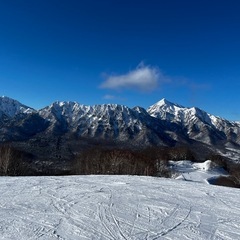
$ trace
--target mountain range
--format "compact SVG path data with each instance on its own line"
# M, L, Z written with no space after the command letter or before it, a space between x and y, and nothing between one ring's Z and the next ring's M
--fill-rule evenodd
M89 106L80 104L76 102L57 101L42 109L36 110L8 97L0 97L0 142L13 142L19 145L28 143L29 150L33 146L33 142L38 147L47 145L53 146L47 142L57 141L57 145L62 144L66 147L66 142L71 151L75 150L69 142L73 143L80 142L82 146L88 142L95 141L105 144L115 144L121 146L145 147L148 146L166 146L187 145L192 147L197 146L201 146L218 151L225 152L231 150L235 152L240 150L240 123L227 120L210 114L196 107L189 108L167 101L169 100L163 99L146 109L139 107L130 108L126 106L114 104L108 104Z

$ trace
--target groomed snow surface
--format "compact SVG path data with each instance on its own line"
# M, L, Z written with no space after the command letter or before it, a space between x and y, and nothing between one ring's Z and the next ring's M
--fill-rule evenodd
M132 176L65 176L63 177L1 177L0 186L0 239L85 239L196 239L240 239L240 194L239 189L228 188L193 182L159 178Z

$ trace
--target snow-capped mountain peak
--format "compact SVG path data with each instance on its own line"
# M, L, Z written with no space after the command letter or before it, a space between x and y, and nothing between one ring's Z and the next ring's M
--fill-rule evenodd
M174 123L178 124L181 128L186 130L187 135L192 139L206 143L211 144L216 144L217 142L224 141L227 139L230 139L236 141L238 135L240 131L238 123L231 122L216 116L210 114L196 107L184 107L180 105L171 103L165 99L162 100L151 106L146 110L152 117Z
M17 115L22 113L27 114L34 112L35 112L35 110L29 107L22 104L16 100L10 98L5 96L1 96L3 97L0 97L0 116L2 116L4 115L11 118L15 117Z
M170 102L164 98L155 104L146 109L139 107L130 108L124 105L112 104L92 105L94 106L83 105L76 102L66 101L57 101L46 107L38 111L36 111L8 97L0 97L0 119L1 123L5 124L0 132L0 139L11 139L12 129L8 127L10 121L13 127L15 123L17 127L15 130L17 137L23 133L18 131L19 126L29 125L28 132L30 128L33 135L35 127L37 134L43 128L44 133L51 136L68 133L81 137L88 138L105 139L113 141L125 142L130 141L134 144L144 144L171 145L177 142L186 144L193 140L214 146L221 144L229 147L240 146L240 123L228 121L210 114L196 107L186 107ZM36 113L35 118L28 118L32 116L27 113ZM32 121L37 119L38 122L32 125ZM21 113L20 118L14 117ZM41 127L39 121L42 123Z
M63 118L62 117L66 118L69 122L73 120L77 117L81 117L85 112L89 110L90 107L83 105L80 104L76 102L68 101L56 101L50 105L40 110L39 113L42 117L49 120L58 119L58 120Z
M176 111L174 110L180 108L184 108L184 107L178 104L171 102L164 98L162 99L153 105L148 108L151 109L169 109L173 111Z
M174 113L178 111L180 110L178 109L183 109L184 107L175 103L173 103L164 98L162 99L148 108L147 110L151 116L156 117L159 115L156 113L163 111L169 112L170 113Z
M151 106L147 109L147 112L153 117L159 118L164 120L173 121L175 118L177 114L178 116L178 121L182 122L182 116L181 112L185 110L186 110L186 108L180 105L172 103L164 98Z
M153 117L160 118L165 120L172 121L180 123L187 123L191 120L192 122L195 118L200 119L200 120L209 124L211 124L211 119L209 114L202 110L196 107L185 107L181 105L172 103L165 99L163 99L151 106L147 109L148 113Z
M153 105L156 105L160 107L161 106L167 105L168 106L178 106L180 105L171 102L164 98L162 99L155 104Z

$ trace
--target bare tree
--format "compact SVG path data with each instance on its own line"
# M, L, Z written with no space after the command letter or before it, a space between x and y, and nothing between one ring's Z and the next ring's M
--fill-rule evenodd
M10 163L13 156L12 157L13 153L13 152L9 145L4 145L0 147L0 170L2 175L7 175L9 171Z
M83 152L76 157L75 165L73 166L74 170L73 172L77 174L120 174L141 175L155 175L156 171L156 166L150 158L140 152L138 152L126 149L110 149L94 148L96 149L91 149Z
M14 176L19 175L24 175L27 173L28 167L26 163L25 164L23 160L24 158L24 153L20 151L15 149L9 145L1 145L0 148L0 174L3 175L10 175Z

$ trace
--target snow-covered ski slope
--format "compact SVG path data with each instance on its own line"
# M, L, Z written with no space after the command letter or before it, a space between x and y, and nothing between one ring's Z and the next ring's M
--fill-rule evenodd
M0 239L75 239L178 239L204 239L240 239L240 193L239 189L215 186L199 183L169 179L133 176L66 176L62 177L0 177Z
M228 174L223 168L215 166L215 167L211 165L213 165L210 159L204 162L200 163L195 163L191 161L185 160L181 160L183 161L170 161L170 166L172 170L176 173L176 179L178 179L188 181L206 183L212 182L212 180L216 179L221 176L227 176Z

